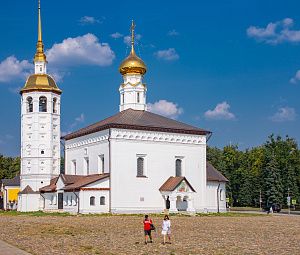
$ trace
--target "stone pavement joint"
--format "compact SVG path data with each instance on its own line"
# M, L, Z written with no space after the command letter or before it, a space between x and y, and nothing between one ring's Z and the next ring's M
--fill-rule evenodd
M31 254L24 251L5 242L1 240L0 241L0 255L31 255Z

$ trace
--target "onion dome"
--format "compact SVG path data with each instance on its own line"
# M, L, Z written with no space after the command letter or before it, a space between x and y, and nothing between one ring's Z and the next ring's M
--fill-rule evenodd
M131 31L131 51L129 55L126 59L124 59L119 68L120 73L123 75L130 73L136 74L140 74L144 75L146 73L147 69L145 64L142 59L137 56L135 52L134 45L134 31L135 25L133 21L132 20Z
M44 91L51 92L59 94L63 93L62 92L58 87L56 84L56 83L52 77L50 75L46 74L33 74L29 76L24 86L20 91L20 95L21 94L25 92L38 91Z

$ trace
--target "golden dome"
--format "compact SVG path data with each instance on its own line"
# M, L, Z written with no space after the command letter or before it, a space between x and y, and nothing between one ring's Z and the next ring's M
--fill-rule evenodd
M29 76L24 86L20 91L21 94L25 92L36 91L46 91L53 92L59 94L63 93L62 92L57 86L54 80L50 75L46 74L34 74Z
M134 49L134 31L135 25L133 21L132 20L131 31L131 51L129 55L121 64L119 68L120 73L123 75L129 73L136 73L144 75L146 73L147 69L145 64L142 59L137 56Z
M133 49L130 54L121 64L119 68L120 73L123 75L128 73L132 73L145 74L147 70L146 66L142 59L141 59L135 54L134 49Z

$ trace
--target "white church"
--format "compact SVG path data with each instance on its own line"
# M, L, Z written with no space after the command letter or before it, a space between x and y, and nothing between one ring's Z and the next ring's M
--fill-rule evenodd
M60 131L60 113L61 91L53 78L47 74L47 64L42 37L40 2L38 12L38 38L36 54L34 58L35 73L29 76L21 92L21 159L20 188L18 203L18 210L23 212L34 211L57 211L75 213L160 213L168 209L170 213L183 212L226 212L225 184L228 180L218 171L206 161L206 148L211 132L168 118L147 111L146 97L148 89L142 80L147 70L145 63L136 55L134 41L134 23L131 27L131 53L121 64L119 70L123 79L119 87L120 99L119 112L112 116L62 137ZM65 144L65 173L60 174L60 144L62 138Z

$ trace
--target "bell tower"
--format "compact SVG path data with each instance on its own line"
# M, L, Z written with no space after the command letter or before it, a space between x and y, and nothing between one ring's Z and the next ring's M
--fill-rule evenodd
M131 51L129 55L120 65L119 70L123 77L123 83L119 86L120 98L120 111L122 111L130 108L136 110L146 110L146 93L147 91L146 84L143 83L143 77L147 69L145 64L141 58L136 55L134 45L135 41L135 37L134 33L135 27L134 21L132 21L131 30Z
M39 193L40 188L49 184L51 179L59 175L60 171L60 96L62 92L57 86L53 78L47 74L47 62L42 39L41 13L40 0L38 2L38 39L34 59L35 73L29 76L24 86L20 91L21 97L21 171L20 175L21 187L21 191L19 194L18 211L36 211L41 209L42 200Z

